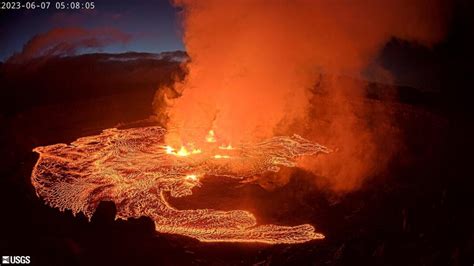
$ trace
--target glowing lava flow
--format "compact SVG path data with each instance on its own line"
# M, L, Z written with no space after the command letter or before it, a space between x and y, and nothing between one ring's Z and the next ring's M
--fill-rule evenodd
M213 143L216 142L214 130L211 129L208 133L208 135L206 137L206 141L209 142Z
M69 145L61 144L39 147L34 149L40 156L33 170L31 178L38 196L44 199L48 204L61 210L70 209L75 214L82 212L90 218L101 201L113 201L117 207L117 217L125 219L132 217L147 216L154 220L157 231L183 235L195 238L201 241L224 242L300 243L315 239L323 239L323 235L315 232L313 226L306 224L297 226L257 225L254 215L244 210L222 211L209 209L179 210L170 206L165 197L165 191L173 197L192 195L192 188L202 185L199 180L203 175L226 176L242 179L261 174L268 171L278 171L280 166L294 167L296 157L330 152L326 147L308 141L296 135L289 137L275 137L260 143L232 148L232 156L226 155L217 160L213 153L207 154L207 151L192 152L186 151L181 153L163 145L163 137L166 131L158 126L120 130L114 128L105 130L99 135L80 138Z

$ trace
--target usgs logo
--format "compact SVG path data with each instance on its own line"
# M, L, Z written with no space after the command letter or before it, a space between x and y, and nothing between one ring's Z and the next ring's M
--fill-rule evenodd
M30 264L30 256L2 256L2 265L13 264Z

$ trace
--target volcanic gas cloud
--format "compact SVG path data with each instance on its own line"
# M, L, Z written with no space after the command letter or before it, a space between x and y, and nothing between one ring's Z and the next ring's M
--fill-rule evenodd
M320 176L327 177L327 181L336 191L345 191L358 187L365 177L373 174L383 166L396 147L396 138L389 112L386 107L367 101L363 101L365 94L364 85L340 77L362 78L362 73L370 70L372 77L390 83L389 74L373 62L385 42L394 37L429 45L441 39L444 29L446 7L441 0L369 0L365 1L299 0L290 1L280 0L246 0L230 1L208 0L178 0L174 3L182 8L185 46L191 60L185 67L188 73L184 81L177 82L172 88L161 88L155 96L156 115L177 133L167 135L167 141L172 147L195 141L209 129L215 129L220 138L232 142L263 139L276 135L298 133L303 136L338 149L335 153L318 160L311 160L303 165Z

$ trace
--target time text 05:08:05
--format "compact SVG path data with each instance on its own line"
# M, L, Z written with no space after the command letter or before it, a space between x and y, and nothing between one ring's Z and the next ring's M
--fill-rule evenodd
M45 1L37 2L33 1L29 2L11 1L5 2L1 1L0 4L0 10L19 10L23 9L34 10L36 9L41 10L46 10L50 8L60 10L66 10L95 9L95 2L84 2L76 1L66 2L62 1L56 2L51 2Z

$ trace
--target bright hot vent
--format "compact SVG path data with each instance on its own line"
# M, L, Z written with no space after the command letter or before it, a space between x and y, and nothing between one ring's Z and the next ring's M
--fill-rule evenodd
M37 194L51 206L62 210L69 209L75 214L82 212L90 219L100 201L113 201L117 207L117 216L124 219L145 216L152 218L158 232L178 234L209 242L257 242L274 244L279 243L298 243L324 238L323 234L317 233L312 225L284 226L268 224L257 224L257 220L253 214L244 210L223 211L210 209L182 210L176 209L167 202L166 196L179 197L191 195L194 187L202 185L200 181L204 176L229 177L244 181L269 171L278 172L281 166L296 167L296 158L331 152L326 147L311 142L297 135L274 137L259 143L243 143L236 145L219 143L212 130L206 138L208 144L205 148L193 147L174 148L164 144L166 130L160 127L143 127L121 130L113 128L105 130L99 135L80 138L69 145L61 144L39 147L34 149L40 156L33 170L31 179Z

